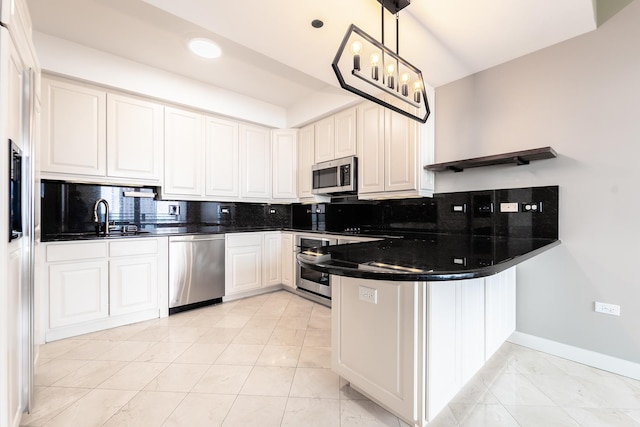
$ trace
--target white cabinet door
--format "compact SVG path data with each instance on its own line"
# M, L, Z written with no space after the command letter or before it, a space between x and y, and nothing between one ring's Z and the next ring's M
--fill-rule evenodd
M9 107L7 112L9 117L6 123L6 137L9 138L22 149L24 149L22 142L22 131L23 119L22 115L23 107L23 73L24 67L19 54L14 44L9 42L9 47L8 82L8 89L7 98L9 102Z
M114 316L136 312L144 310L158 308L158 264L156 256L147 256L143 257L127 257L110 260L109 315Z
M263 242L263 233L242 233L240 234L226 234L226 241L225 268L225 295L231 295L236 294L241 292L255 290L260 288L262 284Z
M206 196L225 198L239 198L239 126L237 122L212 117L208 117L206 123Z
M263 201L269 201L271 198L272 185L271 180L271 148L270 133L269 129L254 126L244 125L240 125L240 154L241 172L240 176L241 188L241 197L244 199L251 199Z
M109 314L108 309L109 304L108 299L108 262L104 260L86 262L55 264L49 266L49 327L54 328L71 325L88 321L107 318Z
M263 249L264 253L263 258L263 286L271 286L281 284L282 259L281 246L281 241L280 232L269 232L264 234L264 240Z
M272 198L276 201L297 201L297 131L293 130L278 130L272 132L272 161L273 169Z
M341 376L406 419L415 419L415 391L421 372L417 371L419 353L419 335L422 331L418 318L421 308L421 283L368 280L338 276L331 276L338 279L332 285L332 369Z
M385 191L390 192L394 191L413 190L417 188L416 178L416 130L417 122L407 117L391 111L385 111Z
M356 125L357 121L357 109L354 107L340 112L334 115L335 137L335 148L334 157L339 158L356 155L357 149L357 143L356 139L357 129Z
M78 84L72 84L58 80L42 77L43 112L42 117L42 137L40 166L43 173L72 174L99 176L106 176L106 91L98 90Z
M309 125L299 130L298 137L298 199L309 199L313 198L312 189L312 174L311 169L314 163L314 144L314 125Z
M315 123L315 162L320 162L332 160L335 158L335 136L334 117L332 116Z
M193 196L190 198L198 198L204 194L204 184L203 179L204 165L203 116L194 112L166 107L165 112L165 171L163 193L168 195L183 196Z
M484 315L484 279L471 279L458 281L428 282L427 334L429 407L428 412L430 417L440 412L463 386L484 364Z
M158 104L131 97L109 93L107 97L107 175L114 177L144 180L160 183L162 177L163 159L163 106Z
M358 130L357 134L358 146L358 194L384 192L385 177L384 170L385 161L384 126L384 112L383 108L373 103L363 103L358 108Z
M294 240L293 233L283 232L281 234L281 245L282 269L281 273L282 279L282 284L291 288L295 288L295 265Z
M359 171L358 192L361 195L374 194L368 197L377 198L411 196L420 194L417 169L418 168L417 145L418 126L415 121L392 111L388 111L372 103L363 103L358 108L358 167Z
M22 324L24 313L21 312L23 305L21 299L26 297L21 296L22 247L18 241L11 245L7 263L7 277L2 283L6 290L6 304L3 308L3 315L7 323L2 325L6 332L1 342L6 345L3 349L6 359L6 365L2 366L2 371L6 367L6 378L3 384L8 395L7 403L10 415L20 414L22 410L20 403L21 384L23 363L28 363L28 359L23 354L24 346L23 342L25 329Z
M490 276L485 278L486 314L485 321L486 334L485 351L485 358L489 359L516 329L516 268L513 267L496 275Z

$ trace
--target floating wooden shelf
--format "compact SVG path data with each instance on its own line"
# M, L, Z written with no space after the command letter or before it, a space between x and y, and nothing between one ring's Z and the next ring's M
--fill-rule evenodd
M550 147L540 148L520 151L495 155L473 158L462 160L433 164L424 166L424 169L436 172L450 171L457 172L461 172L465 169L470 168L505 164L526 165L531 161L547 159L556 157L556 152Z

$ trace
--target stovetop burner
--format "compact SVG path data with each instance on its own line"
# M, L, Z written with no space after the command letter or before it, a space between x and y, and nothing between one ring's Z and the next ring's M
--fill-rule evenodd
M360 234L361 232L361 228L359 227L346 227L343 232L347 234Z

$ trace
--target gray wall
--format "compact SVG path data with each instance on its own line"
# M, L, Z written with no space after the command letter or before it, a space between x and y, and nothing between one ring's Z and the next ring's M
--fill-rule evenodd
M640 363L640 44L640 2L635 1L594 31L436 89L436 162L440 162L551 145L559 153L559 158L534 162L527 166L500 166L467 170L461 173L441 173L436 176L436 192L443 192L550 185L560 185L560 231L561 245L518 267L518 306L517 329L524 333ZM594 313L593 304L596 300L621 305L621 317Z

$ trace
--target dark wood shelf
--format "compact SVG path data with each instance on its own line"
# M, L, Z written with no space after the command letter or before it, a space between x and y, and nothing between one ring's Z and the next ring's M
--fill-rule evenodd
M550 147L540 148L520 151L480 157L448 162L433 164L424 166L424 169L436 172L442 172L446 171L461 172L465 169L470 168L506 164L525 165L530 163L530 161L548 159L556 157L556 152Z

